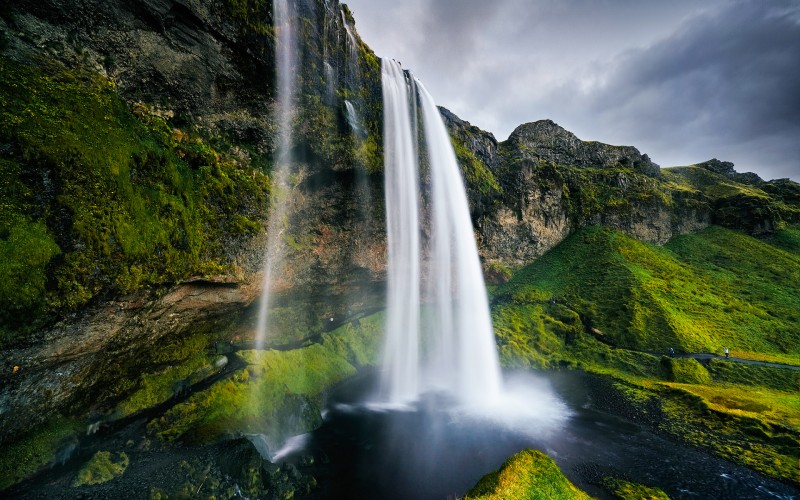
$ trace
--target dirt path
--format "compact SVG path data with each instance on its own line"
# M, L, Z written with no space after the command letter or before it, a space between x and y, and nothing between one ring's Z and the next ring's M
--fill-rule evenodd
M783 368L796 370L800 370L800 366L777 363L766 362L740 358L730 357L707 353L689 353L685 354L677 354L673 357L680 358L689 358L696 359L700 361L705 361L713 359L725 360L725 361L756 365L778 368Z

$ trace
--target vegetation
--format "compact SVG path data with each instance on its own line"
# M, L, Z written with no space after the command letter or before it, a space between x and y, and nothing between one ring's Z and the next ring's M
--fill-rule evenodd
M232 270L233 263L226 257L226 245L237 244L257 231L266 208L268 184L265 175L224 158L194 135L172 128L142 104L131 109L119 98L112 83L97 74L67 69L55 63L44 63L44 69L20 64L3 57L0 62L0 140L13 146L0 157L0 257L0 345L41 326L49 318L81 307L93 298L109 293L126 293L147 286L178 280L191 275L210 275Z
M606 228L592 227L580 230L532 265L521 270L495 293L495 322L502 345L530 345L531 337L538 339L537 351L545 355L559 350L582 332L609 345L642 351L665 353L670 346L681 352L721 352L724 347L735 347L739 350L781 354L800 360L800 314L800 259L795 255L746 235L717 227L711 227L699 233L675 238L663 248L643 243ZM519 336L529 325L534 328L534 335Z
M693 359L675 359L664 356L670 346L680 352L721 352L724 346L735 347L743 356L800 365L800 261L791 243L796 231L791 225L765 241L715 226L695 234L677 237L663 247L643 243L602 227L583 228L494 291L493 314L502 360L506 366L577 367L616 379L616 389L642 418L680 439L777 478L793 481L797 475L800 401L800 370L711 360L706 366Z
M129 465L129 457L123 452L118 453L118 461L113 461L110 451L98 451L92 458L79 472L73 484L74 488L86 485L93 485L105 483L123 474Z
M648 487L643 485L619 479L607 478L603 481L603 485L607 488L620 500L669 500L669 498L664 492L657 488Z
M467 493L466 498L471 499L500 500L504 499L513 500L527 499L531 500L580 499L587 499L591 497L575 487L561 472L553 461L539 450L524 450L505 461L500 469L485 476Z
M77 444L76 434L81 428L80 423L74 420L58 418L4 446L4 450L0 454L0 491L32 475L49 463L54 463L58 460L57 453L61 450L65 458Z
M451 141L458 160L458 163L464 173L466 182L468 186L477 188L478 192L483 195L498 194L503 191L494 175L475 155L462 141L452 136Z
M284 437L309 431L321 423L319 413L326 394L334 385L355 374L357 366L375 364L380 339L381 315L360 319L359 325L347 324L324 336L322 343L289 351L248 351L240 353L250 365L236 374L233 378L217 383L209 389L172 408L163 417L149 422L148 431L165 441L184 439L197 442L209 442L231 433L262 433L279 442Z

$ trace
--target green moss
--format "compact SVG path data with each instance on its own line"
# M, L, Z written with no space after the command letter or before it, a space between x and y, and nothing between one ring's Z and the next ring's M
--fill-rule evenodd
M77 476L73 483L73 487L79 487L87 485L93 485L106 483L123 474L129 465L129 457L123 452L118 453L118 461L113 461L110 451L98 451L84 467L79 471Z
M591 497L575 487L561 472L551 458L536 450L524 450L510 458L503 464L499 470L486 475L467 494L465 498L474 499L498 500L502 499L515 500L527 499L531 500L546 499L550 500L559 499L587 499Z
M800 261L792 254L746 235L717 227L674 239L663 247L643 243L605 228L590 227L578 231L533 264L517 272L509 282L499 287L494 294L495 314L502 331L504 318L520 303L538 305L543 311L519 312L519 316L547 315L545 309L554 305L544 301L550 296L552 303L573 311L581 321L570 323L611 345L639 350L665 353L669 347L690 352L720 352L725 347L757 352L799 355L800 333Z
M7 332L5 342L11 333L25 333L108 292L126 293L144 286L165 284L192 275L210 275L233 270L226 244L235 244L255 233L266 209L268 184L264 175L228 160L195 136L172 128L141 103L130 110L118 95L113 83L98 74L67 69L55 63L42 63L44 68L22 65L0 57L0 139L13 146L0 160L0 252L3 256L0 272L7 287L0 290L0 327Z
M486 167L464 143L455 137L451 137L451 142L453 146L460 166L464 174L468 186L473 186L483 195L502 193L502 188L492 172Z
M73 441L77 443L75 436L82 426L79 422L71 419L63 419L59 418L51 421L37 428L5 445L3 451L0 455L0 491L29 477L46 466L48 463L55 462L57 452L68 445Z
M233 19L241 24L241 32L251 35L258 35L274 37L273 29L269 21L271 18L272 2L268 0L225 0L224 3Z
M345 324L324 337L323 345L342 358L347 360L356 367L373 366L379 361L384 331L385 314L381 312Z
M706 449L726 459L754 469L773 478L797 483L800 454L797 446L800 436L796 415L800 409L800 397L795 393L781 393L764 389L755 390L745 387L671 383L661 384L630 380L615 384L615 388L627 399L631 408L643 415L647 421L655 422L659 429L688 444Z
M184 363L174 366L169 366L158 372L143 374L139 380L135 391L117 406L114 417L121 418L162 403L186 386L199 381L213 372L212 365L213 359L204 355L200 355Z
M336 384L356 373L356 367L373 366L378 358L383 328L383 313L377 313L345 324L333 331L323 335L321 343L289 351L247 351L239 353L249 364L247 368L238 372L233 378L219 382L209 389L191 397L148 425L148 430L163 440L185 439L204 442L213 440L230 433L263 433L277 440L282 436L309 431L319 424L319 410L328 391Z
M663 357L662 362L668 370L670 380L681 383L698 384L704 384L711 382L711 377L707 369L695 359L678 359Z
M614 478L604 478L603 485L610 490L615 497L621 500L669 500L669 496L660 489Z
M309 431L319 423L318 407L324 394L330 387L355 373L354 367L321 344L291 351L266 351L262 353L250 351L240 353L251 364L231 379L217 383L211 388L170 409L164 416L148 424L148 431L167 441L183 438L201 442L214 440L227 433L241 432L265 434L275 438Z

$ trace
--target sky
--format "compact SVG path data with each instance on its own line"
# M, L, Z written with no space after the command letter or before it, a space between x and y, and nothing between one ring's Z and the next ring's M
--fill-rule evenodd
M633 145L663 167L694 164L713 158L733 162L738 172L753 171L765 179L789 177L800 182L800 0L417 0L343 0L353 11L359 35L381 57L394 58L413 71L441 105L504 141L519 124L549 118L581 138L619 145Z

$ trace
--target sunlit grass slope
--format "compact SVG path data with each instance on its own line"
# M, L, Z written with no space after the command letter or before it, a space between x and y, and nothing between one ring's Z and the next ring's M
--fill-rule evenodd
M637 350L664 353L669 347L688 352L720 352L725 347L744 352L769 353L800 361L800 255L797 248L798 228L784 229L765 241L719 227L711 227L697 234L677 237L663 247L643 243L606 228L591 227L580 230L533 264L521 270L495 292L495 324L501 344L512 345L523 337L527 345L533 337L540 353L552 352L581 333L589 334L613 346Z

